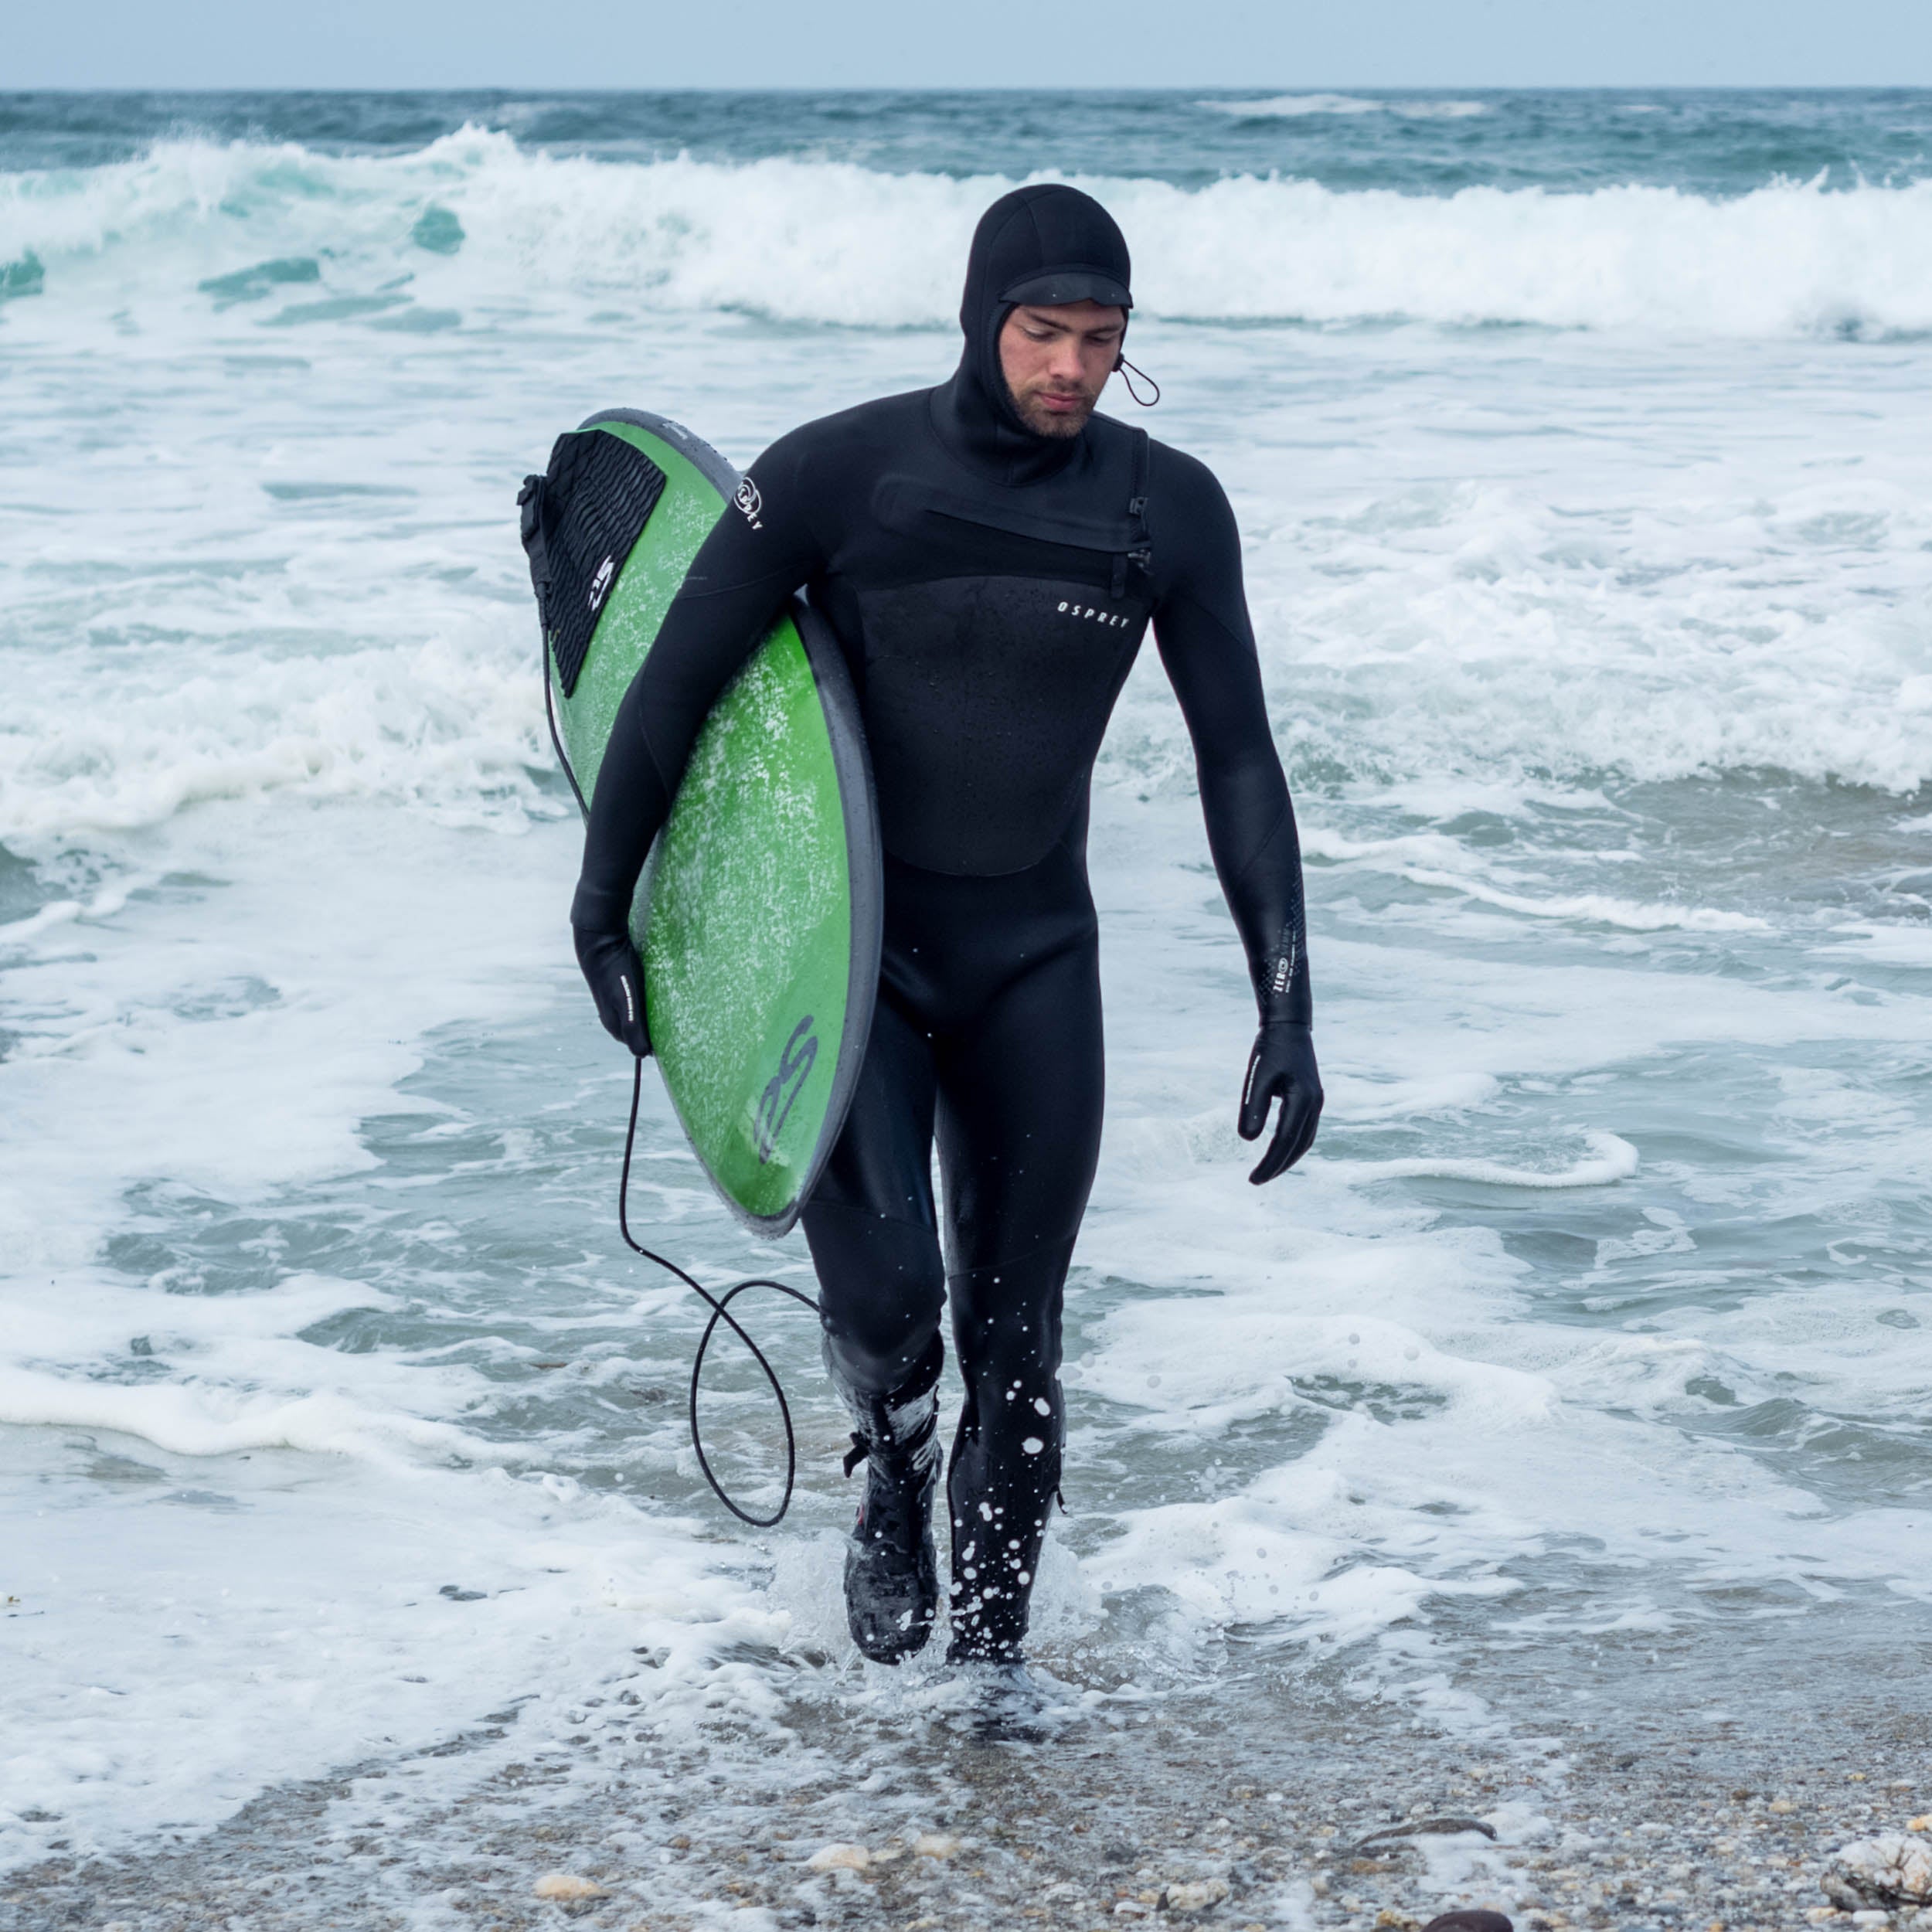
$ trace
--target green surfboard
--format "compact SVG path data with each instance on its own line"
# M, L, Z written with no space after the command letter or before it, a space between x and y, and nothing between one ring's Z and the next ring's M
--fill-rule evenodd
M796 1220L844 1123L869 1031L879 974L883 893L876 799L855 699L838 644L819 615L796 598L760 642L708 716L638 886L631 929L642 957L652 1053L691 1147L722 1199L746 1226L765 1236L782 1235ZM591 795L616 713L696 551L742 481L719 453L676 423L639 411L609 410L560 438L526 529L539 522L544 672L556 747L582 807Z

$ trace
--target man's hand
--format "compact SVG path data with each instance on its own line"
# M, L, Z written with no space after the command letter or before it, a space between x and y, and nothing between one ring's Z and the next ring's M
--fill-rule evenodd
M577 958L605 1029L637 1058L648 1056L651 1049L644 1003L642 964L627 933L602 931L573 926Z
M1250 1056L1237 1126L1243 1139L1255 1141L1265 1128L1271 1102L1278 1097L1282 1105L1273 1138L1249 1179L1256 1185L1267 1182L1285 1171L1305 1155L1315 1140L1324 1098L1309 1026L1274 1022L1261 1026Z

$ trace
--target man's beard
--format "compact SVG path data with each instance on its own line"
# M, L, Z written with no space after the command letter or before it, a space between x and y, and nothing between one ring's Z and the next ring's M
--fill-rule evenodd
M1075 413L1056 413L1047 410L1034 396L1024 403L1009 387L1009 395L1015 412L1028 429L1043 437L1054 440L1070 439L1080 434L1098 402L1097 396L1083 396L1083 406Z

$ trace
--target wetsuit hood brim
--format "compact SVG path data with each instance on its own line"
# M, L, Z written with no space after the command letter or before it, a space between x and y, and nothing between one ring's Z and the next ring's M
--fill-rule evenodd
M1050 307L1090 301L1125 311L1132 308L1132 298L1124 283L1102 270L1080 266L1054 270L1013 283L1000 291L1000 303L1007 309L1022 304Z

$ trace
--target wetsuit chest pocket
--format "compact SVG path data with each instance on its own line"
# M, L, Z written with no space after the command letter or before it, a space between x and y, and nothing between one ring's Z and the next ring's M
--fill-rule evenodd
M1081 514L1077 505L1006 502L993 496L949 491L917 477L889 475L879 480L872 502L879 526L912 541L923 553L954 560L965 568L1049 574L1095 572L1095 584L1117 603L1129 596L1144 597L1152 557L1145 521L1145 484L1113 515ZM952 574L944 563L930 575Z

